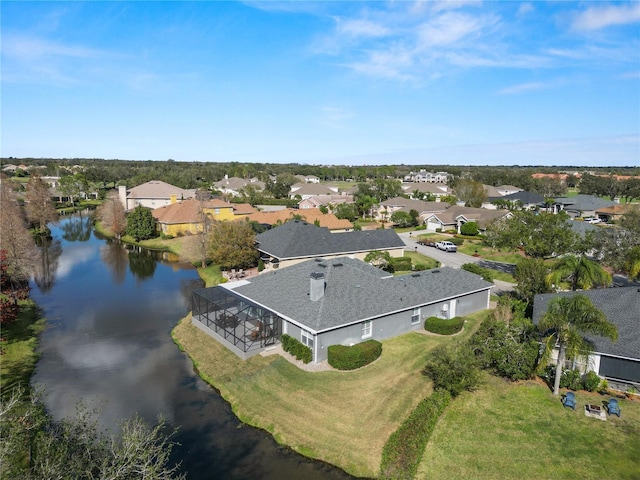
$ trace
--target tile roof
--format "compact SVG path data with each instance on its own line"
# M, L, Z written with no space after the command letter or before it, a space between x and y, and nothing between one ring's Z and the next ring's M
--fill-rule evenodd
M170 224L197 223L201 223L200 213L201 203L197 200L193 199L189 199L168 205L152 210L152 214L159 223ZM201 204L206 208L232 208L233 205L218 199L214 199Z
M320 227L325 227L331 230L341 230L352 229L353 225L349 220L343 219L339 219L333 214L328 213L324 215L318 208L312 208L308 209L284 209L275 211L263 212L259 212L251 214L246 217L250 221L256 221L261 224L276 225L279 223L283 224L293 219L295 215L299 215L308 223L313 223L318 220Z
M256 240L258 242L257 249L281 260L330 255L344 255L375 250L386 250L400 248L404 248L405 244L395 231L389 229L381 230L358 231L331 233L328 228L316 226L302 221L292 220L261 234L257 235Z
M186 190L161 181L150 181L129 189L127 195L128 198L157 198L170 199L172 194L175 194L178 200L191 198L195 197L195 190Z
M593 304L603 312L611 323L615 324L618 330L618 339L615 343L608 339L600 337L588 337L594 342L595 352L600 353L636 359L640 359L640 287L635 286L631 287L619 287L571 292L562 292L555 294L541 294L534 297L533 321L537 324L542 316L546 311L550 300L558 296L567 296L582 294L590 298Z
M231 284L227 286L241 295L317 332L328 330L372 318L379 317L425 305L440 302L474 292L491 289L492 285L476 275L464 270L445 267L395 277L362 261L346 257L337 259L325 260L316 259L254 277L246 284L236 287ZM323 272L326 284L324 296L316 302L309 299L311 273Z
M235 203L231 205L233 205L234 215L247 215L251 214L259 212L258 211L258 210L248 203Z

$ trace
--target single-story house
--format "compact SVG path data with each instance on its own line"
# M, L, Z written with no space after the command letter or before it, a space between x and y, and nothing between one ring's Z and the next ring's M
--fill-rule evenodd
M424 169L419 170L421 171L415 172L411 171L409 174L404 177L404 182L411 182L420 183L424 182L433 183L439 183L446 184L448 180L450 175L446 172L429 172Z
M325 206L331 209L335 208L337 205L345 203L354 203L353 195L345 195L335 194L333 195L323 194L321 195L316 195L306 198L298 203L298 208L302 210L307 209L316 209L321 206Z
M477 222L480 230L484 229L491 223L498 220L511 217L512 213L507 210L493 210L460 206L453 206L443 212L430 214L424 218L423 224L427 226L427 230L434 231L442 230L440 231L454 230L459 233L462 225L468 222Z
M310 197L320 195L336 195L340 193L338 187L333 185L309 183L297 183L290 186L289 198L294 199L297 195L303 200Z
M375 218L379 220L389 221L393 213L400 211L408 213L412 210L418 211L419 216L424 217L431 213L442 212L450 208L450 203L435 201L430 202L414 199L410 199L402 197L394 197L381 202L377 207Z
M206 214L209 219L216 220L230 220L234 219L234 205L218 199L214 199L203 202L193 199L189 199L158 208L152 211L152 215L156 220L160 231L166 235L170 235L175 236L185 234L195 234L203 231L203 222L202 213Z
M417 192L425 194L429 194L438 198L445 196L450 194L450 188L445 184L440 184L426 183L423 182L419 183L401 183L402 192L413 197L414 192L418 191Z
M614 221L620 220L621 217L633 208L639 208L638 204L617 204L608 207L598 208L595 212L595 216L607 223Z
M602 311L610 322L617 326L618 334L618 339L614 342L607 338L595 336L586 336L593 342L594 352L587 361L583 360L574 364L570 361L565 367L570 368L579 367L582 371L591 370L595 372L601 377L607 379L610 387L626 391L626 385L634 385L636 389L640 389L640 286L630 286L580 291L563 292L552 294L542 294L534 296L533 322L537 324L546 311L551 300L559 296L569 296L579 294L587 296L597 308Z
M362 261L350 258L330 259L316 258L246 280L193 291L192 296L192 323L216 339L239 356L245 359L278 342L283 333L297 339L312 350L312 361L316 363L326 360L329 346L338 344L348 346L370 339L383 340L422 328L425 317L433 316L448 319L469 314L489 308L491 284L476 275L464 270L445 267L395 277Z
M502 196L493 196L488 198L488 202L482 205L483 208L492 209L497 209L501 207L501 205L511 205L518 206L519 209L526 210L534 210L539 207L544 203L544 197L537 193L525 191L519 191L514 193Z
M348 256L353 258L364 259L367 254L374 250L389 252L392 257L400 257L404 255L405 244L395 231L390 229L331 233L329 229L298 220L292 220L256 236L256 247L259 252L264 263L272 268L282 268L314 258L331 258Z
M195 198L195 190L186 190L167 183L162 181L150 181L129 189L124 186L118 186L119 197L126 211L131 210L138 206L154 209L183 200Z
M247 179L236 177L229 178L226 174L223 179L213 184L215 189L226 195L233 196L240 196L242 190L249 185L259 192L265 189L265 183L255 178Z
M588 217L595 216L597 210L616 205L616 202L604 199L591 195L586 195L580 194L573 197L563 197L555 198L555 201L553 205L553 213L558 213L561 211L565 211L571 218L584 217Z

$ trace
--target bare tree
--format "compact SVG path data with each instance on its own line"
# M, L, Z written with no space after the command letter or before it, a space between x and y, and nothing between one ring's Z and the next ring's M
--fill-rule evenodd
M7 253L4 260L6 267L6 273L12 285L17 286L17 284L26 281L30 277L34 264L34 259L38 256L34 241L27 228L23 209L19 205L15 193L11 188L9 179L0 179L0 249Z
M110 234L119 239L127 226L124 208L120 200L117 192L113 191L108 194L106 201L97 209L96 216L101 223L103 228Z
M40 233L48 232L48 228L47 223L54 222L58 219L58 214L51 201L51 193L48 185L44 182L40 176L34 175L30 179L26 187L26 211L27 217L30 222L38 227Z

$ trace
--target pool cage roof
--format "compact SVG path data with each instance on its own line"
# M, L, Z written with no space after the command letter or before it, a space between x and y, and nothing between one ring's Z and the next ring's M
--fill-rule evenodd
M229 289L222 287L196 289L192 293L192 318L197 326L215 338L243 359L247 358L278 342L282 332L282 318L273 312L250 301Z

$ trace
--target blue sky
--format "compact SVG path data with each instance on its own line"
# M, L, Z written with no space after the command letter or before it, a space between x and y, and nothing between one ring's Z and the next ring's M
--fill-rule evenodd
M109 158L141 160L284 162L316 164L408 164L640 166L640 2L503 1L280 2L274 1L240 2L1 2L1 153L2 157Z

